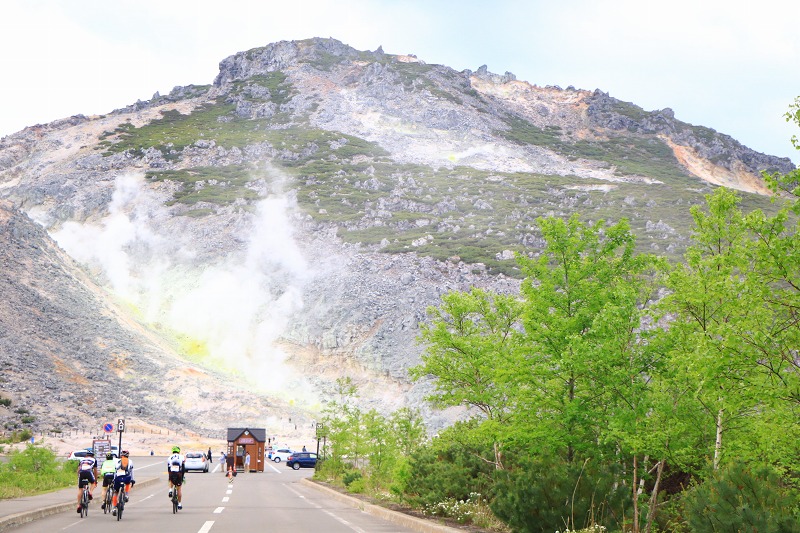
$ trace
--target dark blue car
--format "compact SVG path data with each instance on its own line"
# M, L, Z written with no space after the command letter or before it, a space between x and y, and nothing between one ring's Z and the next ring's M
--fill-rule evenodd
M315 453L305 452L295 452L286 459L286 465L296 470L300 469L301 467L306 468L315 468L317 461L317 456Z

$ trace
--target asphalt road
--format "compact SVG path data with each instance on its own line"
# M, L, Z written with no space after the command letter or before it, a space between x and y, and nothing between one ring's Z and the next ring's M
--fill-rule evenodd
M283 464L267 463L264 473L240 473L230 485L221 472L189 473L183 491L183 509L174 516L167 492L164 457L136 457L134 463L138 480L156 476L164 478L162 483L132 489L130 501L126 506L122 520L118 521L110 513L105 516L100 508L100 486L95 493L95 499L90 505L89 517L82 519L76 512L62 513L41 519L13 530L20 533L73 531L106 533L110 529L121 532L215 533L256 531L285 532L365 533L408 532L412 530L381 519L346 505L311 487L306 486L299 481L314 474L311 469L292 470ZM220 468L215 462L212 467Z

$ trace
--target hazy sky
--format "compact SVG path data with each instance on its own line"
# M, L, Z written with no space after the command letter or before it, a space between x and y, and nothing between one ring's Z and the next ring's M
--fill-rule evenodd
M641 0L293 0L287 1L207 0L1 0L0 5L0 137L32 125L78 114L102 114L182 85L212 83L222 59L237 52L283 40L330 36L363 51L381 47L389 54L415 54L424 62L442 64L460 70L488 65L489 71L501 74L508 71L533 84L600 90L649 110L671 107L677 119L726 133L755 150L800 161L800 154L789 142L800 130L782 117L800 91L800 0L675 0L650 2Z

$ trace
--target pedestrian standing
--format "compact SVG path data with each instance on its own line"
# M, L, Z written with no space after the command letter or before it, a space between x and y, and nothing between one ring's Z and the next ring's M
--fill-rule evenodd
M212 458L212 452L210 446L207 453L207 456L209 463L213 463Z
M250 455L248 451L245 456L244 463L244 467L245 473L249 473L250 469Z

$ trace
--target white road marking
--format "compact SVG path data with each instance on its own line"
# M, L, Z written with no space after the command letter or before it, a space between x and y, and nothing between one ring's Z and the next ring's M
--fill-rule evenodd
M225 503L229 502L229 497L225 496L227 497L223 497L222 502Z
M197 532L200 533L208 533L214 524L216 522L212 521L206 521L199 531Z
M282 474L283 472L277 468L274 464L268 464L265 466L268 466L275 472Z
M339 522L348 527L357 533L366 533L368 532L350 523L346 520L323 508L319 505L307 499L301 494L292 487L287 485L284 485L287 489L302 499L306 500L308 504L317 509L328 515Z
M219 514L223 511L225 507L218 507L212 512L215 514Z

